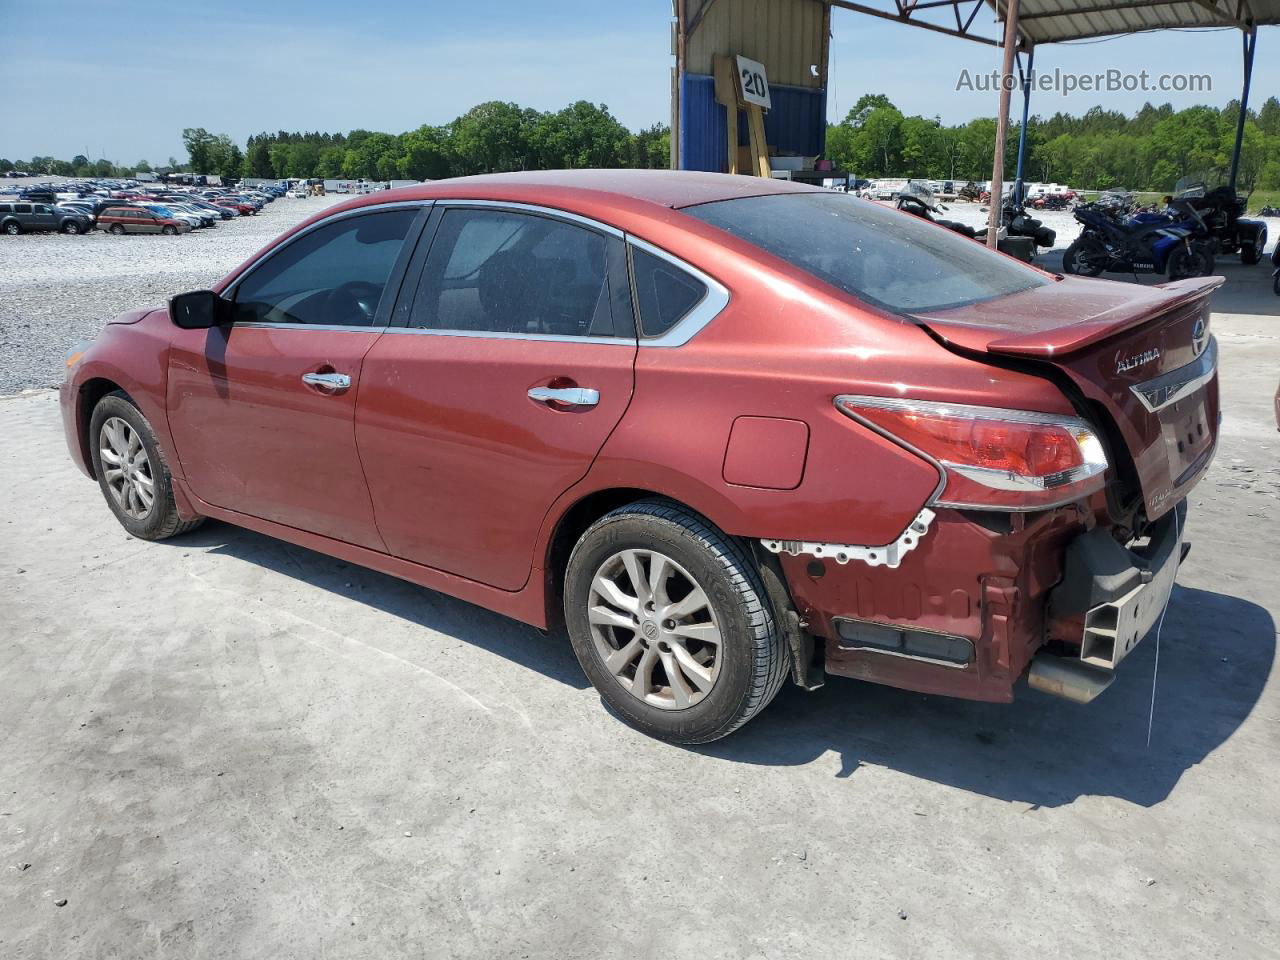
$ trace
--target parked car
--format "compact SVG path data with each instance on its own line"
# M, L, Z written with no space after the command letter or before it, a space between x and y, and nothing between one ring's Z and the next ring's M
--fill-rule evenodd
M1145 286L1049 275L909 215L836 192L782 182L663 170L519 173L439 182L350 200L291 230L216 286L118 317L71 361L60 393L69 451L131 536L163 540L215 517L443 591L544 628L563 621L583 670L615 713L650 734L685 743L722 738L764 708L787 679L813 689L828 672L938 694L1007 702L1023 674L1040 690L1086 702L1102 691L1163 610L1183 555L1186 501L1216 452L1219 412L1215 341L1208 331L1208 299L1220 277Z
M252 204L238 199L216 198L212 202L219 206L227 207L235 210L242 215L251 215L256 213L258 208Z
M154 210L138 205L119 205L105 208L98 216L98 226L111 233L119 235L127 233L159 233L169 235L189 232L192 228L190 222L186 220L164 215Z
M50 203L4 202L0 204L0 233L15 235L28 232L58 232L70 234L81 234L93 229L94 222L91 216L81 211L60 208Z

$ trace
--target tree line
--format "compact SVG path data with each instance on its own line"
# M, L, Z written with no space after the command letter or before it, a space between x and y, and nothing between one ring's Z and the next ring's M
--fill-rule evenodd
M482 103L449 123L392 134L358 129L345 133L279 131L250 136L243 148L226 134L195 127L182 131L188 162L172 159L155 170L269 178L431 179L508 170L595 167L667 167L671 132L660 124L632 133L603 106L580 101L555 112L538 111L505 101ZM1132 116L1097 106L1078 117L1061 113L1029 120L1026 178L1090 189L1114 188L1167 191L1181 178L1202 179L1211 184L1225 180L1234 141L1238 103L1223 107L1195 106L1181 110L1148 104ZM861 177L910 177L980 181L990 178L997 121L987 116L949 127L936 118L904 115L883 93L861 97L842 121L827 127L827 155L839 167ZM1239 180L1241 189L1280 189L1280 99L1272 96L1246 120ZM67 161L45 156L18 163L0 158L0 172L18 169L39 175L116 176L154 169L144 160L129 168L79 155ZM1009 131L1005 177L1013 177L1019 128L1014 124Z
M1170 191L1180 178L1202 180L1211 186L1226 181L1236 130L1239 102L1234 100L1221 109L1197 105L1176 112L1170 104L1145 106L1132 116L1097 106L1078 117L1059 112L1047 119L1037 116L1028 119L1024 177L1031 181L1064 183L1087 190L1117 188ZM904 115L883 93L863 95L840 123L827 126L827 155L840 167L862 177L913 177L944 180L989 180L992 174L996 133L996 118L976 118L962 125L946 126L937 118ZM1237 186L1246 193L1256 189L1280 189L1280 99L1272 95L1258 111L1247 111ZM1006 149L1005 179L1014 177L1020 124L1011 124Z

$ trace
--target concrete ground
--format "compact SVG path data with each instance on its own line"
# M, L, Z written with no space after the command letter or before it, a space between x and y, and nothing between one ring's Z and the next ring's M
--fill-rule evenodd
M1262 269L1233 276L1213 325L1221 344L1225 417L1218 461L1192 498L1189 555L1162 629L1126 660L1117 683L1089 708L1021 689L1010 707L951 701L840 679L809 696L789 689L749 727L710 748L682 749L644 738L606 715L565 642L461 602L217 522L164 545L130 540L65 454L54 393L2 399L0 563L0 957L103 958L681 957L1129 957L1262 958L1280 955L1280 686L1274 670L1280 575L1280 443L1270 406L1280 372L1280 308ZM1159 670L1150 746L1146 735L1158 649Z

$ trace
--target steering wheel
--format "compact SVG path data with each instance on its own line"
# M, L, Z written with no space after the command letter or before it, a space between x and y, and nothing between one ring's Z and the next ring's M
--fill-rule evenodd
M350 281L335 288L328 293L326 307L330 322L339 325L359 325L372 324L382 289L378 285L364 281Z

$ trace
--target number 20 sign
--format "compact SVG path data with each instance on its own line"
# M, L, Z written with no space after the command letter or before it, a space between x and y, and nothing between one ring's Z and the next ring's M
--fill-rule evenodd
M770 94L764 65L738 54L736 61L743 100L747 103L756 105L767 109L771 108Z

